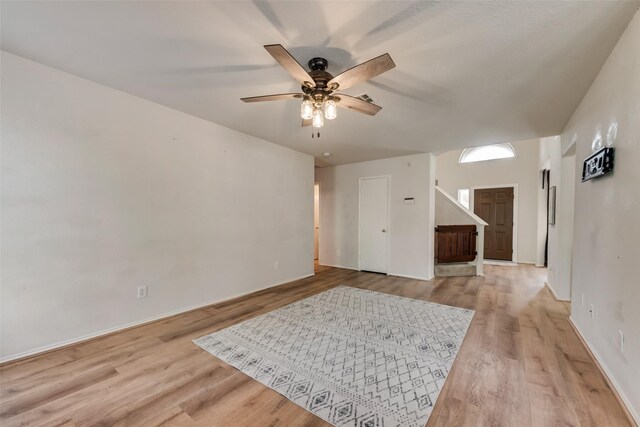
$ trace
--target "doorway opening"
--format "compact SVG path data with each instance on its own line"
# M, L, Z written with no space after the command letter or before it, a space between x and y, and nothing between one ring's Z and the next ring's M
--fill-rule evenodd
M517 184L510 185L471 187L470 196L470 204L473 208L473 212L489 224L485 227L484 248L484 259L489 260L513 262L517 262Z

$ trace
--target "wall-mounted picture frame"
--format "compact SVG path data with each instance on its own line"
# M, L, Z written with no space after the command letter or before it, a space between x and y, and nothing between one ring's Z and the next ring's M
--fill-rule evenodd
M549 206L548 217L548 223L551 225L555 225L556 219L556 186L551 186L549 189L549 203L548 208Z
M586 158L583 163L582 182L597 178L612 172L614 167L614 147L604 147Z

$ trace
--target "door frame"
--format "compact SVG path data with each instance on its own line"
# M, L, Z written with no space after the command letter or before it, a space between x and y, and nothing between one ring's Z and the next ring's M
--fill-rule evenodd
M361 202L361 193L362 181L366 180L375 179L386 178L387 182L387 203L386 246L386 275L389 275L390 269L390 236L391 232L390 227L391 214L390 209L390 199L391 179L391 175L377 175L379 176L359 177L358 184L358 257L358 271L362 271L361 268L361 217L362 213Z
M318 238L318 256L317 260L320 265L320 195L321 187L320 182L314 182L314 199L313 203L314 203L313 209L314 221L313 231L314 247L314 255L313 260L315 265L316 260L315 257L315 238L316 232L315 225L316 227L315 220L315 211L316 207L315 192L315 188L317 185L318 189L318 234L317 232Z
M512 184L499 184L476 186L470 186L469 204L471 208L474 208L475 189L509 188L513 188L514 197L513 201L513 219L512 242L513 253L511 263L518 263L518 249L517 245L518 239L518 184ZM475 213L474 209L470 209L470 211Z

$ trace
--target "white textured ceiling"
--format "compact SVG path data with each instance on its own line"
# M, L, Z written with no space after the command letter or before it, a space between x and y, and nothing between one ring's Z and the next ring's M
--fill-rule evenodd
M637 1L455 2L363 1L270 1L195 2L175 1L92 2L88 1L1 2L2 49L225 126L322 158L322 152L333 152L328 163L339 164L428 151L439 152L462 147L559 134L639 6ZM388 51L398 67L368 82L344 92L353 95L368 93L383 109L375 118L344 110L321 130L321 139L311 139L311 128L300 129L299 103L289 101L245 105L239 97L298 91L299 85L277 65L261 45L281 43L304 65L312 56L326 57L333 74Z

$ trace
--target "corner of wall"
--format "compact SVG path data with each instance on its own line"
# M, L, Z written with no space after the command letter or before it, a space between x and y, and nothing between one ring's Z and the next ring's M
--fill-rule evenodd
M428 252L429 254L427 268L427 274L428 280L434 279L435 249L435 207L436 187L435 183L436 177L436 156L432 153L428 153L428 168L429 172L428 177L429 181L428 188L428 234L427 238L428 240Z

